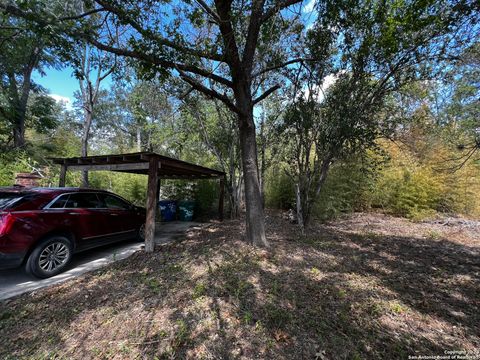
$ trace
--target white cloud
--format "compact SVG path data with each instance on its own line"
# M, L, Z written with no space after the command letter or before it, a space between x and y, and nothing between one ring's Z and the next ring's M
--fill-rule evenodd
M334 73L327 75L324 79L321 86L322 90L325 91L332 85L335 83L338 78L338 74L332 74Z
M303 11L306 12L312 12L314 9L316 2L316 0L309 0L307 4L303 7Z
M336 82L338 78L338 74L337 74L332 73L324 77L322 84L319 86L314 86L313 89L315 99L319 102L323 101L326 91ZM305 90L304 97L304 98L308 98L310 95L310 91L309 89L305 87L304 92Z
M50 97L54 99L57 103L63 103L68 111L73 109L72 103L72 100L68 97L63 96L56 94L49 94Z

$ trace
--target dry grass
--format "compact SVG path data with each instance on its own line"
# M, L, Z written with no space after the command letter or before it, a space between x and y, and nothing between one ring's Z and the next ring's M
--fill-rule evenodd
M447 350L479 351L480 347L480 284L479 241L460 229L444 229L376 215L354 215L347 219L316 227L307 237L299 236L297 228L271 213L267 221L271 251L257 249L242 242L243 224L239 221L228 221L223 224L213 223L202 230L191 232L184 241L163 248L151 255L138 253L126 260L58 286L0 304L0 358L133 359L137 358L242 359L383 359L406 358L410 355L442 355Z

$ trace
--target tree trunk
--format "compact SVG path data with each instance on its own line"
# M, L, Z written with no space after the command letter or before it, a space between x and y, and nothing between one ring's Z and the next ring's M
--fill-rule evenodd
M25 115L15 114L17 115L15 121L13 131L14 148L23 148L25 145Z
M241 186L235 182L234 186L232 190L232 199L233 203L232 210L232 218L235 219L239 217L240 213L240 198L239 191L240 193L239 187Z
M234 219L238 218L240 211L240 203L239 188L239 184L237 184L237 181L236 176L230 176L229 178L229 182L227 187L229 203L230 205L230 219Z
M32 54L30 63L25 69L23 75L23 83L20 89L18 89L18 84L14 74L10 73L8 74L9 82L9 95L14 102L13 129L14 148L23 148L25 145L25 120L26 116L28 99L30 94L31 86L31 75L36 64L38 55L35 50Z
M88 156L88 143L90 130L92 122L92 107L88 107L84 112L84 123L82 136L81 143L82 148L81 149L81 156L83 157ZM88 171L82 171L82 187L89 187L89 182Z
M137 151L140 152L142 151L141 132L141 128L140 125L137 125L136 130L136 139Z
M300 227L303 234L305 231L305 226L303 210L302 201L302 193L300 184L299 182L295 185L296 193L296 215L298 224Z
M265 207L265 187L264 182L265 178L265 174L266 152L266 143L264 133L265 122L262 118L260 133L261 141L261 157L260 176L259 180L260 182L260 189L262 200L262 206ZM262 114L262 117L264 117L264 114Z
M256 134L253 119L253 106L248 106L244 114L238 116L240 124L239 128L242 164L244 176L245 190L247 239L253 244L259 246L268 246L265 234L264 212L260 190L257 156Z
M312 209L320 194L327 177L332 162L333 156L329 154L320 162L320 167L311 172L309 176L318 176L316 183L307 178L302 179L301 174L298 178L296 186L296 194L297 216L298 222L302 229L302 233L308 227L311 217ZM305 185L310 184L312 185Z

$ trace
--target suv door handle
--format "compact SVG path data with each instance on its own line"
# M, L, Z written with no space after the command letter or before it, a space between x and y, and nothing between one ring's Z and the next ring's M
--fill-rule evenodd
M67 214L71 215L82 215L79 213L73 212L71 212Z
M118 214L116 213L110 213L111 216L118 216Z

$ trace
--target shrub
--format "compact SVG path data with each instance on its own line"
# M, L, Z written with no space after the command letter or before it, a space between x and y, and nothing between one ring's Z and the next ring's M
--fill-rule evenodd
M433 216L438 212L443 213L459 213L465 215L479 215L480 171L477 165L470 163L457 171L453 171L446 167L441 165L445 163L444 159L453 158L454 154L449 153L441 144L435 144L434 151L423 153L421 157L415 156L414 152L405 149L401 150L391 144L384 145L389 152L391 158L387 165L380 171L372 193L372 205L395 215L403 216L417 220Z

